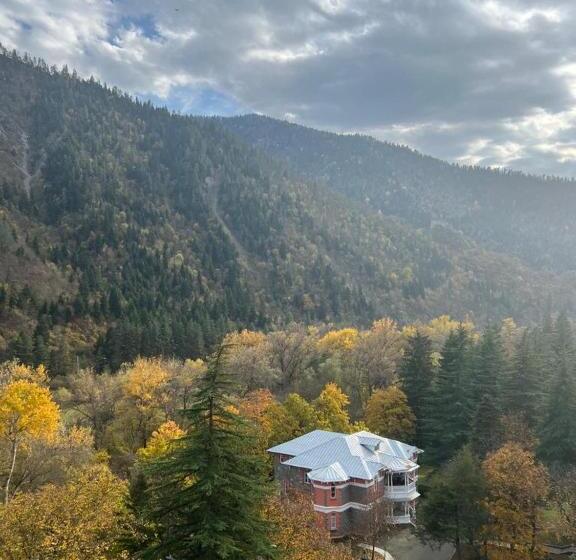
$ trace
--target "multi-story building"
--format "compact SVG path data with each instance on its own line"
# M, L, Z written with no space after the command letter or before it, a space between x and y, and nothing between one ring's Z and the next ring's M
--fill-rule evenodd
M319 523L328 528L334 537L341 537L362 532L367 523L371 510L376 504L387 509L387 517L393 524L409 524L415 522L415 504L419 495L417 491L418 466L417 459L421 450L413 446L364 431L348 434L316 430L267 450L273 455L275 477L285 492L292 490L309 491L312 495L315 510L318 514Z

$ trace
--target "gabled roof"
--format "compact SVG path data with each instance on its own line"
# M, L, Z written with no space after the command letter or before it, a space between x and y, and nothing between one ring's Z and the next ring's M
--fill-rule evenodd
M317 476L336 476L336 463L343 472L347 478L354 478L370 480L382 469L394 472L402 472L411 470L417 467L416 463L411 460L413 456L421 452L418 448L395 440L381 437L366 431L348 434L316 430L305 435L270 449L267 451L293 456L282 464L309 469Z

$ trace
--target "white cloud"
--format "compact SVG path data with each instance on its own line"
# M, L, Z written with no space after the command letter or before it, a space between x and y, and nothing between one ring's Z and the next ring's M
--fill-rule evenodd
M435 3L416 0L298 0L271 2L263 0L191 0L185 3L178 0L3 0L0 4L0 35L5 46L45 58L49 64L67 64L86 76L92 74L129 91L167 100L177 96L184 110L203 104L202 88L219 93L224 99L258 112L342 132L359 131L407 144L446 159L494 165L513 165L540 172L576 173L576 161L571 136L576 136L576 40L576 7L572 0L444 0Z

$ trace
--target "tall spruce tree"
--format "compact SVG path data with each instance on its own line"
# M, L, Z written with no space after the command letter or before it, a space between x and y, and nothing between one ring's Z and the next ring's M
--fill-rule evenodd
M258 447L252 428L233 410L228 396L234 386L224 366L225 350L221 348L211 360L192 405L184 413L191 426L188 435L181 439L168 456L152 464L147 475L157 482L149 489L149 517L159 528L157 541L148 546L143 557L153 559L170 557L176 560L244 560L275 557L268 536L269 526L262 516L262 503L268 491L265 463L257 451Z
M535 350L535 344L538 333L535 334L527 329L522 335L516 346L515 355L504 388L504 408L508 414L512 414L523 420L530 429L534 429L538 422L538 418L542 397L542 379L539 375L538 360Z
M556 321L552 345L554 353L554 376L551 390L548 396L540 431L540 455L547 463L576 464L576 385L574 359L575 355L574 341L571 326L565 314L561 314Z
M486 496L486 484L481 467L469 448L465 447L432 478L426 499L423 503L419 515L420 525L426 530L428 537L441 543L448 542L453 543L456 549L456 558L462 558L462 546L465 544L479 553L478 546L480 532L488 517L484 504L484 500Z
M418 330L409 340L400 369L400 377L403 391L406 395L410 407L416 417L416 424L415 443L419 446L424 445L423 437L425 412L425 405L429 395L434 375L434 367L432 357L432 345L429 338Z
M494 451L502 442L503 438L503 428L501 420L500 411L496 406L493 399L487 395L482 396L473 421L471 437L471 449L478 457L483 458L490 452Z
M471 416L470 357L471 343L469 333L461 326L451 332L444 345L439 369L427 406L428 412L425 424L426 457L432 462L438 464L444 462L453 456L468 440Z

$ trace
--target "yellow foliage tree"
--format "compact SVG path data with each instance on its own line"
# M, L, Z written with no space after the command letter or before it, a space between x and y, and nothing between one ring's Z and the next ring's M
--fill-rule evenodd
M318 342L319 347L323 350L334 353L339 352L344 352L350 350L356 346L359 336L358 330L354 328L345 328L340 330L330 331L320 338Z
M82 471L71 481L61 486L50 484L33 493L22 493L13 498L8 505L0 508L0 558L8 560L82 560L90 558L96 560L117 560L128 557L116 549L116 544L129 518L125 505L127 494L127 484L114 476L106 466L99 464Z
M41 364L35 368L22 364L16 360L11 361L0 364L0 386L4 386L15 381L28 381L44 387L48 382L48 377L45 366Z
M157 430L153 432L145 447L138 450L137 455L140 460L146 461L150 461L166 455L175 441L183 437L187 433L180 428L176 422L170 420L162 424Z
M298 493L294 493L287 497L276 497L268 501L265 508L264 514L267 519L272 522L274 529L272 540L279 550L282 558L286 560L353 560L354 556L348 546L336 544L331 540L329 530L318 526L310 496Z
M508 443L494 453L489 455L483 465L488 487L487 507L491 518L487 531L490 540L509 544L512 558L537 558L541 552L538 545L538 533L541 523L542 507L545 505L549 490L548 474L546 468L537 462L533 454L514 443Z
M411 440L415 430L415 423L416 419L408 404L406 394L398 387L394 385L384 389L376 390L371 396L367 404L365 414L365 420L369 430L381 436L402 441Z
M10 492L10 485L14 470L19 446L27 439L48 439L55 436L60 418L60 412L48 389L26 380L10 382L0 393L0 437L9 442L10 448L10 464L9 471L5 485L5 503L8 503Z
M225 336L223 344L231 346L252 347L258 346L266 342L266 336L264 333L257 331L251 331L245 329L239 332L234 332L230 333Z
M263 451L269 446L272 432L272 421L268 413L270 409L276 402L271 392L266 389L259 389L249 393L239 401L238 406L239 413L256 424L258 428L258 435Z
M349 414L347 409L349 402L348 396L334 383L328 383L314 403L315 408L319 419L319 426L323 429L340 432L348 433L353 432L355 428L350 422Z

